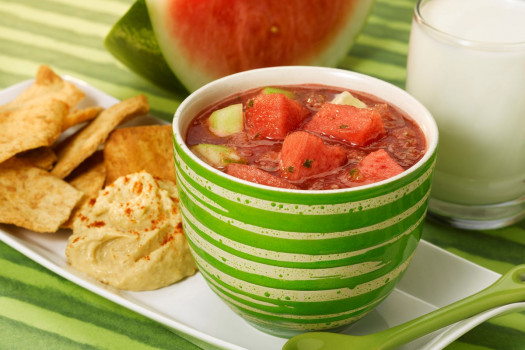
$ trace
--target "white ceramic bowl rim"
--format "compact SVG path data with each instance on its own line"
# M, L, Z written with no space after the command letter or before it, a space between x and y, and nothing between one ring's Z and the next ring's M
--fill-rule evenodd
M187 154L196 162L207 169L222 177L250 186L267 190L269 189L280 192L301 193L324 193L353 192L381 186L387 183L395 181L410 174L427 162L436 150L438 142L438 129L435 121L431 114L423 105L407 92L397 86L373 77L356 72L335 68L308 66L281 66L275 67L255 69L234 74L215 80L203 86L192 93L182 102L174 114L173 129L176 141L183 150ZM302 84L318 84L342 88L346 88L357 91L362 91L382 99L403 111L418 124L426 137L427 147L425 154L419 161L410 168L391 178L371 184L355 187L330 190L298 190L273 187L254 183L234 177L212 167L195 155L185 143L184 137L188 124L198 112L210 105L236 93L243 92L254 88L272 85L300 85ZM192 115L182 120L182 116L188 109ZM406 108L410 106L410 112ZM202 104L201 100L207 102Z

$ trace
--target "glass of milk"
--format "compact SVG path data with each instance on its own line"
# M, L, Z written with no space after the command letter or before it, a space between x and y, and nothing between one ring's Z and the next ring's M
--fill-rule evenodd
M458 227L474 229L488 229L506 226L525 217L525 0L419 0L416 6L409 46L406 89L430 110L437 122L440 134L440 144L428 214Z

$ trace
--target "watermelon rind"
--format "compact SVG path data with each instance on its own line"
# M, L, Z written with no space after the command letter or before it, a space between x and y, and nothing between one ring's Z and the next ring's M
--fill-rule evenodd
M186 89L174 74L164 58L154 34L147 8L144 0L137 0L121 18L115 24L107 35L104 41L105 48L122 63L134 72L157 86L169 91L187 93Z

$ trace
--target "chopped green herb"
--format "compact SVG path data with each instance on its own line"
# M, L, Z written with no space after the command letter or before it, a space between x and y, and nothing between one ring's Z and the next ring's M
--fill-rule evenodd
M344 124L341 124L339 127L339 129L343 129L348 128L348 125Z
M349 171L349 176L350 180L355 181L359 181L363 180L363 177L360 171L357 167L355 167Z
M309 159L306 159L304 163L303 162L303 166L307 168L311 168L311 167L313 160Z
M249 108L253 107L254 104L254 100L252 99L251 98L248 102L247 107Z
M293 173L294 171L294 167L293 166L289 166L287 170L288 170L289 173Z
M254 139L256 139L260 137L260 133L257 133L254 137Z

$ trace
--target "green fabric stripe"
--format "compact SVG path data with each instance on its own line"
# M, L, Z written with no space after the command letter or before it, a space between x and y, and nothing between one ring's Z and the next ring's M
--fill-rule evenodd
M28 259L23 258L29 263L36 266L23 266L19 261L13 262L0 257L0 262L3 268L0 275L4 280L5 285L2 293L8 293L8 291L16 291L15 285L24 284L26 288L35 289L52 293L59 293L67 294L68 298L72 299L74 303L89 303L95 305L99 308L112 312L122 312L121 307L113 303L106 302L106 300L92 293L87 294L81 298L78 297L78 293L82 288L58 276L50 271ZM138 319L142 318L131 312L126 316ZM34 296L38 299L38 295L32 295L28 294L24 296L29 300Z
M394 39L384 38L378 38L373 36L369 36L363 35L362 39L360 40L360 44L375 47L381 50L386 51L390 51L397 54L406 55L409 46L405 43L398 41Z
M50 310L65 317L78 319L91 324L126 335L132 339L156 346L160 346L165 343L176 343L177 339L172 332L156 323L134 312L120 306L82 288L64 279L45 269L38 271L0 259L0 265L2 269L0 273L0 295L12 298ZM6 315L6 311L0 308L0 315ZM186 341L180 340L181 345L185 345ZM24 290L24 294L20 294L19 290Z
M13 74L26 75L27 79L34 78L34 75L40 63L53 62L53 68L60 74L67 74L83 80L97 88L119 99L125 99L145 92L151 105L159 113L154 115L166 120L171 121L173 114L182 99L173 94L161 90L150 84L134 74L126 71L121 71L119 75L114 72L118 71L117 66L113 67L108 65L104 66L86 61L86 65L79 65L79 61L75 58L65 59L55 63L53 58L57 53L51 54L45 50L37 51L28 46L21 49L14 47L12 50L17 52L17 57L3 55L0 51L0 76L5 71ZM39 57L34 57L35 51L40 53ZM4 47L5 41L0 41L0 46ZM150 93L146 93L149 89ZM91 74L94 72L98 74Z
M510 241L518 243L525 246L525 228L519 227L517 225L495 230L486 230L482 231L484 235L489 235L497 237Z
M370 75L387 81L401 88L405 87L406 69L406 54L408 50L408 39L410 31L410 26L415 0L398 1L376 1L372 12L361 34L357 37L356 42L347 56L339 63L339 67Z
M11 72L2 72L0 75L0 89L3 89L7 87L18 83L26 79L27 79L27 77L22 75L10 73Z
M95 23L89 20L85 20L80 18L64 15L50 11L42 10L31 7L18 4L18 2L4 2L2 6L2 11L8 15L13 15L26 20L41 24L54 26L73 33L82 34L88 30L92 35L100 37L102 40L111 26L109 25Z
M413 11L416 1L406 1L402 2L395 0L397 1L376 1L372 14L372 15L380 18L385 21L395 20L396 21L403 21L407 23L410 23L414 11Z
M361 58L355 57L350 54L340 63L340 67L382 79L391 83L399 87L403 88L405 84L406 68L387 63L381 63L370 60L364 60Z
M390 65L396 65L404 69L406 62L406 55L396 53L389 50L385 50L379 49L375 47L366 45L357 45L352 49L352 54L355 58L364 59L368 59L373 58L375 61Z
M56 350L88 350L97 349L97 348L86 344L82 344L55 333L44 331L40 329L29 326L21 322L16 321L0 316L0 348L4 349L1 344L2 343L1 339L9 339L10 343L15 344L17 350L51 349Z
M139 349L150 350L159 348L150 346L146 344L132 339L122 333L119 333L108 330L108 328L95 325L86 321L81 318L73 318L62 315L52 311L43 309L37 306L15 299L0 297L0 309L6 317L16 321L22 322L32 327L48 332L59 334L67 337L73 341L88 344L92 346L104 348L116 348ZM39 316L38 319L30 316L37 312Z
M94 23L102 23L108 25L112 25L116 18L114 14L110 14L103 12L104 7L99 7L97 10L84 7L80 7L74 6L74 3L62 3L50 1L34 0L16 0L16 3L20 6L26 6L34 9L38 9L43 11L56 13L57 14L84 19Z
M409 35L410 35L410 28L402 27L404 28L397 28L394 26L389 26L384 24L384 22L379 23L370 23L366 26L366 30L361 34L364 36L374 37L378 39L386 39L398 41L398 43L404 45L402 46L407 47ZM361 42L362 37L358 38Z
M456 341L444 349L449 350L495 350L495 349L483 346L473 345L475 344L465 343L460 341ZM502 350L504 349L500 349L498 350Z
M385 21L378 17L372 14L367 21L366 27L367 29L372 26L379 26L385 29L402 31L406 32L407 37L408 36L411 28L411 24L412 23L398 20L393 20Z
M516 330L525 334L525 310L520 312L515 312L494 318L488 321L491 324L497 325L503 327Z
M18 265L29 267L39 271L44 271L50 273L47 269L28 258L19 252L13 249L6 244L0 240L0 259L4 259L14 263ZM6 273L5 269L0 269L0 276ZM8 225L1 225L0 229L5 229Z
M89 292L84 291L79 287L70 282L71 293L64 293L64 289L39 288L30 286L21 282L0 277L1 288L0 293L0 315L15 319L19 316L21 321L27 318L23 315L18 316L16 312L20 306L31 312L31 308L40 315L60 321L55 329L45 329L45 321L36 321L31 326L48 330L66 336L68 331L62 328L61 323L69 324L77 319L77 324L71 325L80 331L87 328L93 333L99 333L99 329L109 333L120 334L122 338L117 339L121 346L134 344L143 348L142 344L162 348L167 344L177 345L190 349L200 349L183 339L178 337L168 329L144 317ZM6 299L9 305L13 304L12 309L3 306L2 299ZM20 290L24 290L24 294L20 294ZM16 307L15 300L20 304ZM102 344L92 344L97 346Z
M407 10L412 11L417 0L383 0L381 1L377 1L378 3L383 4L388 4L389 6Z
M0 45L3 49L3 55L7 54L14 59L26 59L29 57L33 62L51 61L54 56L61 56L60 66L55 69L79 71L85 74L89 73L92 78L104 81L110 81L114 84L124 86L133 83L135 90L151 93L164 94L160 90L146 82L142 83L128 72L119 66L107 56L108 58L106 62L96 62L87 57L83 59L77 55L54 48L45 49L31 45L22 44L18 42L6 40L0 40ZM34 75L34 71L29 73Z
M487 323L483 323L459 338L460 341L476 345L487 347L494 349L509 350L521 350L525 349L525 334L516 330Z
M100 37L91 35L87 32L71 35L71 32L45 23L39 23L29 20L20 17L4 11L3 12L0 6L0 15L2 19L1 25L7 27L30 33L34 33L43 36L51 38L61 42L74 44L80 47L89 47L102 49L103 47ZM5 53L5 49L1 50ZM16 37L11 39L16 40Z
M75 43L70 43L55 39L47 36L43 36L38 33L30 33L26 31L7 27L0 25L0 39L4 39L2 43L5 48L4 54L8 54L12 52L17 53L12 47L28 46L36 50L50 51L49 48L53 47L52 53L57 53L61 55L68 55L77 59L82 63L85 59L97 64L112 64L116 66L114 59L106 53L103 47L97 47L93 48L89 47L79 46Z
M60 4L65 4L76 8L90 10L94 12L98 12L107 14L111 14L115 18L119 18L129 7L134 0L99 0L81 1L59 0L46 0L49 1Z
M525 245L510 241L495 234L489 236L478 231L473 231L461 230L450 227L446 227L438 223L430 222L424 227L423 238L431 242L447 249L456 249L459 256L463 252L469 254L468 258L481 265L500 273L506 272L506 270L502 270L500 263L506 263L516 265L524 263L525 259ZM477 259L474 257L483 255L483 258ZM498 263L490 263L490 259Z

